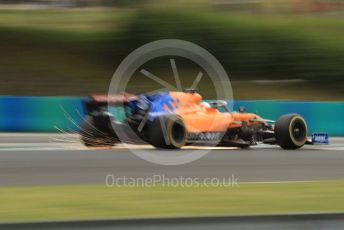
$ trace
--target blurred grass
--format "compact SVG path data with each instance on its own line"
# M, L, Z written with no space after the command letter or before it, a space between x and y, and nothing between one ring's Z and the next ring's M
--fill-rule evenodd
M289 99L312 100L344 100L344 23L343 16L295 15L253 14L216 11L207 7L204 0L205 4L193 11L190 7L165 10L158 4L140 9L118 9L38 10L24 11L12 10L0 11L0 46L2 54L0 58L0 77L6 84L0 85L0 91L4 94L45 95L82 95L98 92L107 92L112 75L121 60L134 49L150 41L167 38L176 38L194 42L209 50L224 65L235 85L234 92L237 99ZM304 84L289 84L275 83L271 85L256 84L252 80L267 80L289 79L304 79ZM149 87L151 82L141 80L142 88Z
M0 188L0 222L6 222L86 219L109 218L117 218L181 216L217 215L249 214L307 212L344 212L344 180L335 181L301 182L294 182L282 184L239 184L239 187L165 187L161 186L147 187L118 187L108 188L103 185L44 186Z
M104 38L111 36L114 31L120 31L122 26L133 16L135 10L121 10L87 9L85 10L33 10L29 11L15 10L5 10L0 12L0 46L2 54L0 58L0 75L2 80L7 83L0 86L1 94L19 95L84 95L90 92L91 88L95 91L105 91L108 86L108 80L114 70L110 68L104 69L99 58L99 49Z
M296 17L273 15L229 14L218 12L198 12L148 11L139 15L129 29L129 34L136 34L131 41L136 46L155 39L172 38L186 39L201 45L213 53L232 74L233 78L292 78L299 77L313 79L318 79L322 76L331 78L336 77L336 71L342 71L342 67L344 44L343 40L344 34L344 21L334 17L321 18L314 16L294 16Z
M56 9L44 10L0 10L0 27L15 28L25 28L42 29L58 31L74 32L94 32L114 29L121 25L120 21L128 19L128 21L135 10L130 9L96 8L91 9L88 8L84 9L70 9L60 10Z

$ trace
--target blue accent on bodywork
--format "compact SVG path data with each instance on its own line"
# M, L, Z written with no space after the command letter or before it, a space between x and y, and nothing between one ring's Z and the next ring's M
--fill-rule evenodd
M139 96L139 99L131 102L128 105L132 111L134 113L141 109L140 103L142 105L144 103L148 103L149 107L148 117L151 121L156 117L160 115L162 115L175 112L174 111L174 109L172 105L174 102L173 98L172 98L168 92L161 92L151 95L149 95L143 94ZM166 105L168 107L168 111L164 109Z

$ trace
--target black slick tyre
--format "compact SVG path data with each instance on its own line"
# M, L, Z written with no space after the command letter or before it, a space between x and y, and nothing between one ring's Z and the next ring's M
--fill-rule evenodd
M186 144L187 136L187 131L184 123L181 117L177 115L167 115L165 116L159 116L155 118L149 125L148 131L149 139L150 144L158 148L171 149L178 149L182 147Z
M276 121L275 126L275 135L277 142L277 143L281 148L286 149L296 149L300 148L306 144L307 138L308 129L305 121L304 118L297 114L287 114L282 116Z
M85 146L90 147L110 147L114 146L117 141L117 139L116 138L101 130L96 124L93 117L91 116L87 116L83 122L83 123L80 130L81 139Z

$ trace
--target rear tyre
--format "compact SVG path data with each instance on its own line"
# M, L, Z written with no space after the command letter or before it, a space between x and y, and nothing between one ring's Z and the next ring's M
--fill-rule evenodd
M286 149L296 149L300 148L305 145L305 144L307 140L307 131L308 133L307 125L305 121L300 115L296 114L288 114L282 116L276 121L275 126L275 134L277 142L277 143L281 148Z
M177 149L183 147L186 143L187 136L187 132L183 121L181 117L176 115L170 115L168 116L162 116L156 117L153 121L149 126L148 134L149 136L149 140L150 144L158 148L171 149Z
M83 123L80 131L81 139L85 146L90 147L110 147L114 146L117 141L117 138L113 135L112 135L105 130L100 127L98 127L95 121L95 118L91 116L87 116L84 121Z

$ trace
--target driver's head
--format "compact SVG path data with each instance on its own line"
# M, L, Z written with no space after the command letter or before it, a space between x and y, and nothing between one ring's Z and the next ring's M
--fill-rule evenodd
M206 108L211 108L210 104L206 102L201 102L200 105L201 107Z

